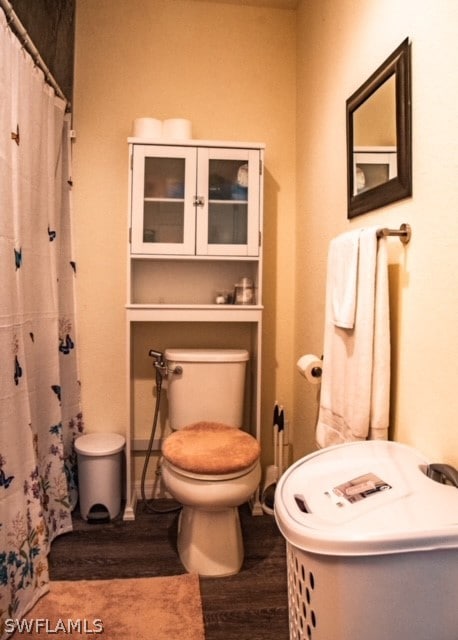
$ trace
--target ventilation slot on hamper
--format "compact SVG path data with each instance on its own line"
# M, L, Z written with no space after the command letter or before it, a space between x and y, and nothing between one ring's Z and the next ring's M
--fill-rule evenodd
M313 593L315 589L315 578L313 573L305 566L304 559L300 558L296 552L295 548L287 543L288 565L288 592L291 640L312 640L314 637L314 631L317 626L317 616L313 606Z

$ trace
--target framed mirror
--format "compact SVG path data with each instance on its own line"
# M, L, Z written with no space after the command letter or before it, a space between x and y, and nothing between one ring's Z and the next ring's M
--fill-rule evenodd
M412 195L411 122L411 76L410 45L407 38L346 102L348 219L354 217Z

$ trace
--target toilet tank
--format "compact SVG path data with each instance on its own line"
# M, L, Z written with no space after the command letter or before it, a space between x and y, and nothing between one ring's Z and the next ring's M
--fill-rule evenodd
M167 349L164 354L170 371L178 366L182 368L182 373L169 373L167 388L170 427L175 430L198 421L212 421L231 425L238 428L242 427L246 364L249 358L249 351L241 349Z

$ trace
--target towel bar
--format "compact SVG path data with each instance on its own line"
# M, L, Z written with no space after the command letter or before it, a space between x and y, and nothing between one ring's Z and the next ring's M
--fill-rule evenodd
M395 229L383 228L377 230L377 238L385 237L390 236L397 236L403 244L407 244L411 238L411 228L409 224L403 222L399 229Z

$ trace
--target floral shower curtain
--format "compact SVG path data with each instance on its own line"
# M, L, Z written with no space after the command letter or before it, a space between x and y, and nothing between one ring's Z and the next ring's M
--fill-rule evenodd
M66 105L44 81L44 77L8 27L4 14L0 11L0 637L7 637L12 620L22 617L48 588L48 554L51 542L57 535L71 530L71 511L76 501L74 438L82 431L75 343L74 282L76 269L72 256L70 206L71 180L69 126L65 113Z

